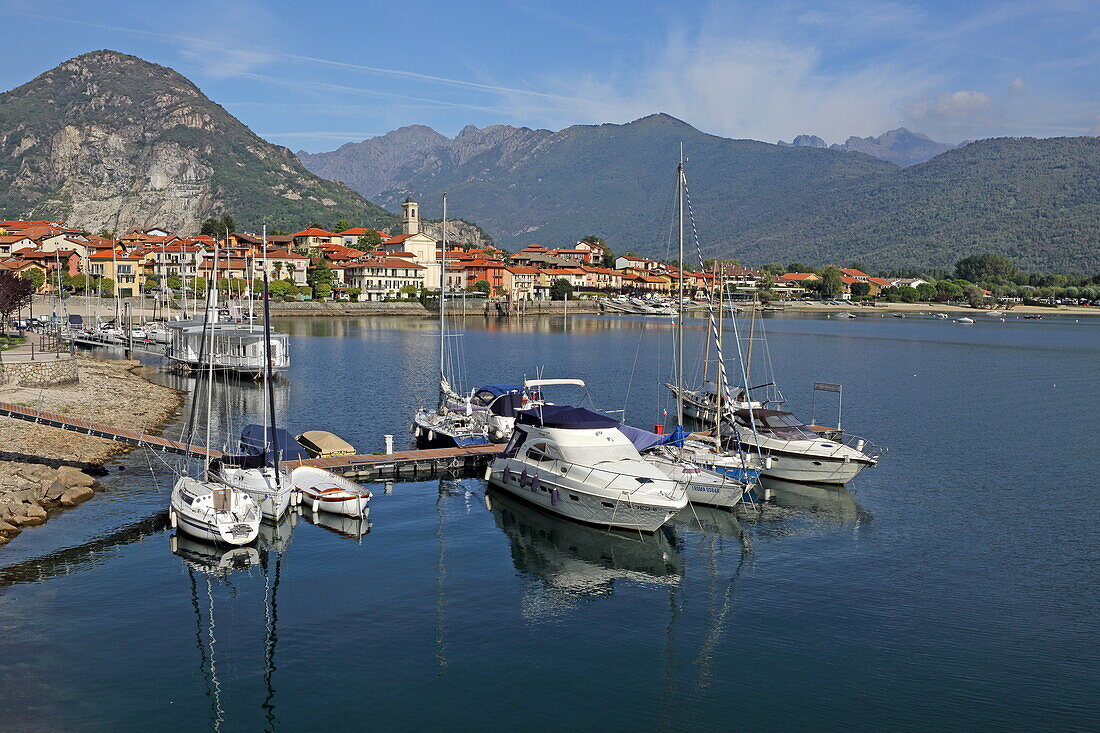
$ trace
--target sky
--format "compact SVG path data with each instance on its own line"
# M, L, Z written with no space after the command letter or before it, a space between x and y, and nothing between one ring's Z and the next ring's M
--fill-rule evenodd
M573 124L620 123L664 111L712 134L773 142L807 133L835 143L904 126L946 143L993 136L1100 135L1100 0L985 1L981 0L842 0L746 2L587 0L482 0L478 2L325 0L266 2L255 0L190 0L186 3L149 0L0 0L0 89L10 89L78 54L107 47L176 69L262 137L295 150L324 151L411 124L424 124L451 136L467 125L507 124L556 130Z

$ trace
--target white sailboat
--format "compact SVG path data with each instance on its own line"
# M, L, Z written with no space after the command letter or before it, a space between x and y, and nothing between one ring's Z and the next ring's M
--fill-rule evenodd
M446 376L446 277L447 231L447 199L443 194L443 225L440 282L440 310L439 323L440 333L439 356L439 398L437 409L420 408L415 411L411 430L419 447L425 448L444 447L466 447L489 444L490 440L482 420L475 415L470 399L457 395Z
M233 545L243 545L253 542L258 535L261 516L259 505L247 493L215 480L201 480L185 474L178 478L173 487L170 501L169 518L172 526L197 539ZM209 447L211 431L210 424L213 373L206 368L206 442ZM196 384L186 435L186 443L190 446L194 433L194 423L200 387ZM184 463L185 467L190 456L186 454Z

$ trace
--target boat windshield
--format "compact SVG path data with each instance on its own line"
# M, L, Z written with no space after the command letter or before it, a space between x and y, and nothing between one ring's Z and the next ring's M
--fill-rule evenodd
M791 413L772 410L756 410L751 413L758 432L769 436L787 440L816 440L819 436L811 430ZM737 414L748 424L750 412L746 410L739 410Z

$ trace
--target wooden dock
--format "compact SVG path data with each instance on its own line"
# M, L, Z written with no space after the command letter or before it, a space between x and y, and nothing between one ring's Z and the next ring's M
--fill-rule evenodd
M461 448L445 448L405 451L386 454L369 454L310 459L283 463L284 467L291 469L300 465L307 465L328 470L358 482L423 481L439 478L456 478L481 476L491 460L504 449L503 445L494 444Z
M457 478L483 475L485 466L503 449L504 445L485 445L465 448L447 448L405 451L386 454L369 454L310 459L284 462L283 466L289 470L302 464L323 468L358 482L421 481L437 478ZM145 433L141 430L104 425L93 421L40 410L10 403L0 402L0 417L9 417L162 452L211 459L223 456L222 452Z
M163 452L183 455L189 453L197 457L214 458L221 456L222 452L176 441L166 438L145 433L139 429L131 429L105 425L93 421L40 410L10 403L0 402L0 417L8 417L84 434Z

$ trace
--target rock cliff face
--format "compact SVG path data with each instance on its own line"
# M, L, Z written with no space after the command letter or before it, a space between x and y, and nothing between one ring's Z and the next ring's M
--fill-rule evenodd
M244 228L256 229L265 220L270 227L299 228L315 221L329 226L342 217L361 225L391 228L398 219L342 185L307 172L289 150L264 141L175 71L115 52L101 50L74 58L0 97L0 214L55 219L92 230L158 225L179 232L196 232L204 218L229 213Z

